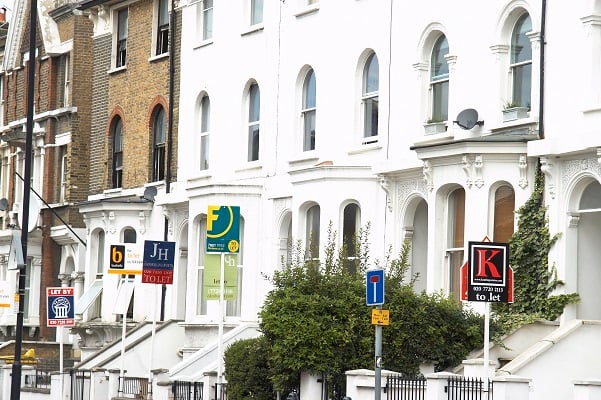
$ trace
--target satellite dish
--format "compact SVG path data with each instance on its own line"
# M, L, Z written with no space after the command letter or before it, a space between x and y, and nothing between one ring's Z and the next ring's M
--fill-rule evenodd
M30 192L29 206L28 223L28 232L32 232L38 225L38 220L41 207L39 202L37 198ZM19 207L19 214L18 218L19 218L20 227L23 227L23 204L21 203Z
M8 200L5 198L1 198L0 201L0 211L6 211L8 207Z
M142 198L149 201L154 202L156 194L157 194L157 188L154 186L149 186L145 188Z
M482 126L484 121L478 121L478 112L474 109L465 109L458 114L456 121L453 121L460 127L465 130L472 129L475 125Z

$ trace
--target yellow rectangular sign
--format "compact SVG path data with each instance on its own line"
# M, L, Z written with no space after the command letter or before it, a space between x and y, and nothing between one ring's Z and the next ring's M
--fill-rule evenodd
M377 309L372 309L372 315L371 324L374 325L379 325L388 326L389 324L389 310Z

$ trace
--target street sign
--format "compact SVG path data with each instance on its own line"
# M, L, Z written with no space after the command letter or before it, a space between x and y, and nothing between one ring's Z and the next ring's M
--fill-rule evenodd
M389 310L377 309L372 309L371 322L372 325L376 325L387 326L389 325Z
M366 304L369 306L380 305L384 304L384 269L378 269L376 270L368 270L366 273Z
M142 283L167 284L172 284L173 280L175 246L175 242L145 240L144 245L144 254L142 266Z
M461 297L464 301L466 296L468 301L489 302L498 302L513 303L513 271L509 264L509 245L506 243L498 243L486 242L468 242L468 258L467 267L463 266L461 272L462 287L461 292ZM463 293L467 287L467 296Z
M109 256L109 267L107 272L110 274L129 275L137 275L142 274L142 267L143 255L140 246L134 243L127 243L121 244L110 245Z
M240 245L239 230L240 232L240 207L236 206L220 206L208 205L207 217L206 252L228 253L238 253Z
M47 326L75 326L74 299L74 288L70 287L47 287Z
M220 300L220 284L221 254L205 254L204 259L203 288L203 299L208 300ZM238 286L238 267L237 254L224 254L224 300L234 300L237 298Z

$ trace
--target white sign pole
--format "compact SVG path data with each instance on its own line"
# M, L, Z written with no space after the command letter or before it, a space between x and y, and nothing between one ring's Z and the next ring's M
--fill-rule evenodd
M484 387L483 390L488 393L489 369L489 344L490 338L489 340L490 334L490 303L485 301L485 310L484 333L484 376L483 383Z
M152 375L152 366L154 354L154 349L156 330L156 319L157 297L157 290L160 286L155 284L154 286L153 307L153 311L152 330L151 343L150 356L149 363L148 378L149 385L151 385Z
M59 396L60 394L59 400L63 400L64 380L63 371L64 367L63 360L63 327L61 324L58 328L59 340L59 359L60 381L60 387Z
M222 378L223 370L222 372L223 356L223 343L224 313L224 279L225 271L224 264L225 253L221 252L220 255L220 286L219 309L218 343L218 365L217 388L216 400L222 400L221 392L222 394Z
M119 396L123 389L122 385L124 384L124 368L125 350L126 328L126 321L127 311L125 308L122 315L122 332L121 343L120 376L120 380L118 388Z

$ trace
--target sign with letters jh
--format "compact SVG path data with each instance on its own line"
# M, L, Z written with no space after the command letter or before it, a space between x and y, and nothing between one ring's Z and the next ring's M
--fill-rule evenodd
M142 277L142 283L167 284L172 284L173 280L175 247L175 242L145 240L144 245L144 251Z
M509 247L507 243L482 242L468 242L467 284L467 301L492 302L498 302L513 303L513 272L509 264Z

